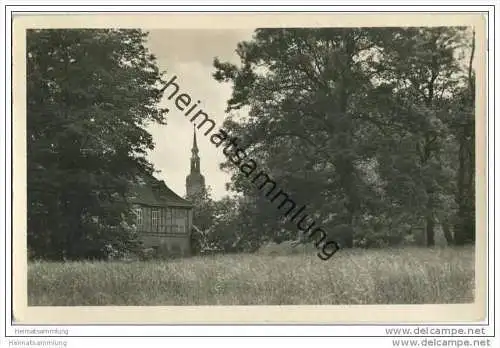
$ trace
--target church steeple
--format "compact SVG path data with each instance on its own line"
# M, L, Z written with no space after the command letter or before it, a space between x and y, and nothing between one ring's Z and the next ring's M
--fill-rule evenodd
M192 152L198 154L198 149L196 135L196 130L194 125L193 127L193 145Z
M197 144L196 135L196 131L197 130L193 129L193 146L191 152L192 152L191 163L191 168L190 172L193 173L200 173L200 159L198 155L199 152Z
M193 127L193 147L191 150L191 173L199 173L200 171L200 158L198 155L198 145L196 142L196 131Z
M204 177L201 173L200 168L200 158L198 154L199 152L196 136L196 130L197 129L193 128L193 145L191 151L192 152L191 161L190 173L186 179L186 196L190 197L198 194L205 190L205 181Z

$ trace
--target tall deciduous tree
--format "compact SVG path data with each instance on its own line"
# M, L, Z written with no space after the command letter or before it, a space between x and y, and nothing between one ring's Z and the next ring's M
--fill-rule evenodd
M463 203L460 180L454 160L458 146L451 125L455 113L452 107L457 102L466 71L460 66L457 54L464 42L464 28L343 28L299 29L258 29L252 40L238 44L237 52L241 59L241 66L215 60L215 80L234 83L232 98L228 102L228 112L248 108L248 117L230 117L224 125L231 134L238 137L248 156L257 159L261 168L292 195L295 201L307 204L317 222L326 228L341 224L355 226L359 236L351 236L343 245L352 246L354 237L363 240L368 233L380 235L382 229L393 235L387 240L401 240L405 231L412 231L412 226L424 224L426 244L433 245L436 221L448 221L456 209L452 197ZM261 199L252 183L237 171L232 163L228 162L222 166L233 171L232 188L250 197ZM257 225L271 227L268 209L253 218ZM471 178L463 170L463 177Z
M221 81L233 80L235 84L233 97L229 102L229 109L237 109L245 105L250 106L249 118L242 128L237 129L229 122L225 125L234 132L243 131L242 139L250 144L252 151L259 153L259 158L265 159L265 165L281 184L289 189L297 201L307 202L311 208L327 214L322 220L323 224L330 222L352 224L358 217L363 202L360 196L362 183L357 172L356 163L359 159L356 140L357 126L353 117L356 111L356 101L355 94L364 89L370 82L358 57L368 54L373 45L368 30L358 28L354 29L267 29L257 30L254 40L239 45L238 52L243 62L240 71L233 66L214 61L218 70L214 76ZM352 246L352 235L345 245ZM280 152L285 157L275 156ZM338 213L331 217L331 211ZM315 193L316 197L311 197L311 192Z
M138 172L152 172L153 168L145 158L146 151L154 147L152 137L143 127L149 122L165 123L164 110L156 108L161 96L161 75L154 58L143 45L147 34L138 30L92 29L42 29L27 31L27 116L28 182L28 246L34 256L56 259L104 256L106 245L123 251L137 246L138 242L130 223L130 214L126 196L130 183Z
M439 215L445 221L451 215L449 203L453 194L453 169L449 162L450 153L445 151L445 147L449 147L450 133L449 121L454 117L448 105L456 101L456 90L463 82L465 71L461 68L456 51L463 46L464 28L446 27L436 28L410 28L392 29L389 35L384 36L381 42L382 51L381 60L382 72L379 76L382 82L381 87L392 93L380 93L380 87L372 91L372 95L379 95L366 107L375 106L366 109L376 114L375 119L379 122L383 121L386 130L392 130L392 136L385 139L392 155L388 156L389 151L378 151L378 162L384 166L385 179L390 183L391 196L398 197L399 203L405 205L405 209L412 209L425 220L425 237L427 245L432 246L435 242L434 234L436 221Z
M457 93L457 98L458 103L453 106L454 118L451 122L455 138L458 143L458 165L456 185L457 184L455 200L458 207L454 225L454 243L460 245L475 241L475 121L475 74L472 67L475 49L475 32L473 32L470 42L470 55L468 63L467 85Z

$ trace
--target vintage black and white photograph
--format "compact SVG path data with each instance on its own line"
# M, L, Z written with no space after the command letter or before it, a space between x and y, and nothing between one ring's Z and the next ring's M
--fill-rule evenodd
M26 30L27 282L28 306L217 306L463 304L475 302L476 262L476 236L483 231L476 230L476 95L478 60L477 28L473 26L426 26L259 27L239 29L139 28L31 28Z

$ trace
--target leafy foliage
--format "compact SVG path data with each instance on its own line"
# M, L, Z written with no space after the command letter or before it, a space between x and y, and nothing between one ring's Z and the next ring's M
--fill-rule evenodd
M470 29L458 27L431 28L310 28L257 29L252 40L239 43L236 50L242 62L239 66L214 59L214 78L220 82L233 84L233 93L226 108L231 114L224 126L251 158L258 159L259 165L293 196L294 201L306 204L320 225L332 230L342 223L353 227L354 232L346 241L346 245L373 246L394 245L413 239L433 246L435 230L441 225L450 243L462 244L474 239L473 216L474 172L473 151L473 79ZM247 201L259 203L247 206L251 214L240 212L240 219L250 218L245 228L258 227L260 231L245 236L248 243L258 243L267 239L293 239L297 231L280 218L280 213L263 201L261 195L232 162L228 161L221 166L232 173L231 189L243 195ZM238 110L249 110L247 117L242 117ZM468 53L471 58L466 65L463 59Z
M152 137L143 127L149 122L165 123L164 110L155 107L162 95L160 84L162 75L155 63L155 57L143 46L147 34L137 30L93 29L75 30L71 29L41 30L27 30L27 111L28 187L28 246L33 257L54 259L90 257L102 258L109 248L122 252L136 248L140 244L132 225L130 210L126 198L129 185L139 170L150 173L154 170L145 158L146 151L154 147Z

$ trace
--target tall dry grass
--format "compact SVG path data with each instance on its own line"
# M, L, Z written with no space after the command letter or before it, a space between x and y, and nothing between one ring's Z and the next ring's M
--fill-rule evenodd
M28 300L30 306L123 305L275 305L352 304L405 304L464 303L473 301L474 283L474 251L472 247L463 248L429 249L408 248L389 250L341 250L328 261L323 261L314 255L306 254L282 256L240 255L197 257L172 261L157 261L124 263L114 262L30 263L28 271Z

